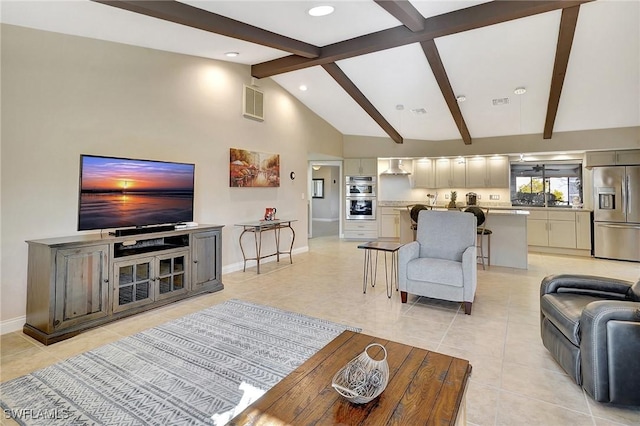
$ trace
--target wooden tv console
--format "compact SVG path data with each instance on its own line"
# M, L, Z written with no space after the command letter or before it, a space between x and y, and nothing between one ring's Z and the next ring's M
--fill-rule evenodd
M91 234L28 241L27 313L24 333L47 345L72 337L87 329L198 294L224 289L221 279L221 255L222 225L201 225L192 227L161 232L116 237L111 235Z

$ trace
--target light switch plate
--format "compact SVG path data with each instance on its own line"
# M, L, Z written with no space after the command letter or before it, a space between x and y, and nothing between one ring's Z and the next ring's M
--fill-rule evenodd
M496 195L492 194L491 196L490 194L490 200L498 200L500 199L500 195Z

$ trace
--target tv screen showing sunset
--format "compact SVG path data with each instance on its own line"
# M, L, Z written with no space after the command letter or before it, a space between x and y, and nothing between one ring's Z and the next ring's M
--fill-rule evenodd
M79 224L78 230L100 229L184 222L193 220L193 205L194 165L190 164L91 156L81 156Z

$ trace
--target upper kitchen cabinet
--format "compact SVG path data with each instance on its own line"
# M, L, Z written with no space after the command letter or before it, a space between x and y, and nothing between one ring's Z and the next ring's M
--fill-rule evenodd
M430 159L420 159L418 160L414 160L413 179L414 187L419 188L435 188L435 172L434 161Z
M348 158L344 160L344 171L345 175L350 176L377 176L377 158Z
M602 151L586 152L586 167L589 168L599 166L633 165L640 165L640 150L622 150L620 151Z
M466 177L465 179L466 172L465 161L456 159L437 159L435 162L435 188L464 188L466 185Z
M493 156L491 157L472 157L466 159L466 187L471 188L509 188L509 164L508 157L504 156Z

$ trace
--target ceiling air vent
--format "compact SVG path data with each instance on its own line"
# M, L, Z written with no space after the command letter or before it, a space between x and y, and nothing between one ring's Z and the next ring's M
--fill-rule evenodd
M509 105L509 98L496 98L498 99L493 99L492 102L493 106Z
M256 88L244 85L243 102L243 116L252 119L259 121L264 121L264 112L263 107L264 93L256 89Z

